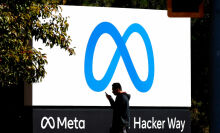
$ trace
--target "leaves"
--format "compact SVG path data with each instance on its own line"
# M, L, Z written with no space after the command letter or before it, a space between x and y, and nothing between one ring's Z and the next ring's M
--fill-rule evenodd
M37 40L42 39L46 46L50 46L52 48L54 45L66 50L67 50L70 55L74 54L74 49L70 47L71 39L67 34L68 26L68 22L66 17L64 18L60 13L61 9L58 5L58 1L54 0L34 0L36 1L28 0L21 1L13 0L8 0L0 3L0 87L8 87L16 85L20 81L25 81L29 83L41 81L46 74L44 67L47 62L46 58L46 54L42 54L40 50L41 49L37 50L31 47L31 41L33 37ZM55 12L59 12L59 14L55 14Z

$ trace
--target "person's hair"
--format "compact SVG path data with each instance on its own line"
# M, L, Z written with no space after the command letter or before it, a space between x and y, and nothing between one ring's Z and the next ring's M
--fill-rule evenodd
M115 90L117 89L122 90L122 88L120 84L121 83L113 83L112 85L112 89Z

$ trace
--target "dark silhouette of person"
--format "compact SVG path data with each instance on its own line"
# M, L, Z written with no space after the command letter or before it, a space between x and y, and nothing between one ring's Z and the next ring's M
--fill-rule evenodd
M126 94L128 93L122 91L122 87L121 87L120 83L113 83L112 86L112 93L117 96L116 97L115 102L112 97L106 93L106 96L110 103L111 105L112 110L113 108L113 112L112 127L110 129L110 133L127 133L127 131L130 125L130 113L129 106L130 94Z

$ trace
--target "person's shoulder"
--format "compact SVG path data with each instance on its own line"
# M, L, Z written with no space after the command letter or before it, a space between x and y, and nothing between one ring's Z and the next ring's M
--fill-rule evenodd
M120 94L123 94L121 95L124 99L125 98L129 100L131 96L131 95L125 92Z

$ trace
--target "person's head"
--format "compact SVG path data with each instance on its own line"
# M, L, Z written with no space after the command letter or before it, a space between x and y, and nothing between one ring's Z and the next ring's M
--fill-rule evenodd
M122 90L122 88L120 84L121 83L113 83L112 86L112 93L115 95L119 94Z

